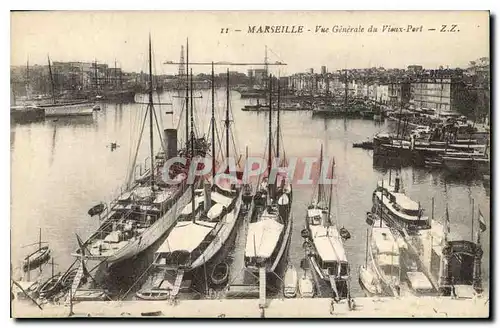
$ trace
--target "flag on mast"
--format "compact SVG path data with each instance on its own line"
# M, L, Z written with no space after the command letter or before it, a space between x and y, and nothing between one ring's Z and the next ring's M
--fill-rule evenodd
M479 208L479 213L478 217L479 225L481 232L483 232L485 231L487 227L486 228L486 223L484 217L481 212Z

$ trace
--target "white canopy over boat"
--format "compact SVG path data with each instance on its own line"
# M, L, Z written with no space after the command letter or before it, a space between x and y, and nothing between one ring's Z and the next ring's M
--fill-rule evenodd
M323 261L332 261L347 262L347 259L342 241L337 229L333 226L326 227L322 226L310 226L313 242L317 251L319 255Z
M399 205L404 209L412 211L418 211L419 209L419 204L410 198L406 195L402 193L393 193L394 197L395 195L396 203Z
M285 205L289 204L289 198L287 194L283 194L283 196L282 194L278 200L278 204L281 205Z
M217 223L208 222L204 221L203 224L194 223L190 221L182 221L177 223L168 236L164 243L159 248L155 253L170 253L174 251L184 251L191 252L199 245Z
M151 187L147 186L148 187L139 187L135 189L132 191L132 195L136 198L142 199L153 196L152 195L152 192Z
M250 257L258 257L265 258L270 257L276 246L284 226L276 221L272 218L264 218L257 222L249 224L245 252L245 256Z
M225 206L221 204L217 203L211 207L207 214L207 217L211 220L212 220L218 217L222 212Z
M227 207L231 204L232 200L232 198L228 197L216 192L211 192L211 197L212 201Z
M192 213L192 202L189 202L184 208L181 213L181 215L188 215ZM203 196L199 196L195 198L195 209L204 201L204 197Z
M390 229L386 227L378 228L380 227L374 227L372 230L372 239L374 242L374 246L378 254L388 254L399 255L399 246Z
M385 254L378 254L377 257L377 262L379 266L388 266L399 267L400 264L399 259L399 255Z
M307 214L309 218L316 217L321 217L322 215L322 211L324 210L317 208L307 209Z

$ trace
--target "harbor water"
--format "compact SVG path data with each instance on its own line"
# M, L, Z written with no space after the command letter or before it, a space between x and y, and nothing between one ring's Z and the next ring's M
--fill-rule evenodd
M140 123L146 109L144 104L103 104L93 117L48 119L35 123L12 125L11 130L11 193L12 264L15 268L30 249L21 246L37 242L40 226L43 241L49 242L56 265L55 271L63 271L75 260L71 255L78 246L75 234L85 240L99 225L99 218L87 215L88 209L101 201L108 202L117 195L125 181L135 141L141 128ZM334 157L336 182L333 199L333 214L339 224L349 230L351 237L345 244L346 253L351 266L351 292L354 297L363 295L357 276L358 268L365 260L366 231L365 214L372 208L372 193L378 180L390 172L388 167L373 165L372 152L352 147L353 142L363 141L377 133L394 129L394 123L385 123L359 119L335 119L312 117L311 111L289 111L281 113L281 133L286 157L318 156L322 144L326 158ZM424 208L426 215L431 215L431 201L435 199L435 219L443 223L446 203L449 209L452 237L468 240L472 238L472 215L474 215L474 235L478 229L477 218L479 206L489 228L481 236L484 253L482 265L483 287L489 288L490 229L490 192L481 179L472 177L465 178L452 176L444 171L425 168L404 167L400 169L403 187L407 194ZM239 93L232 91L231 95L232 129L234 136L229 150L244 157L246 145L250 155L261 156L265 155L268 126L268 112L241 112L242 107L251 101L240 99ZM314 191L311 185L294 186L293 215L293 230L289 258L298 270L304 254L300 232L304 227L306 209ZM172 102L172 106L162 105L157 110L163 128L179 127L179 140L185 140L183 125L183 98L164 92L158 99L162 102ZM210 121L211 101L209 91L197 92L194 109L197 133L207 135ZM225 90L219 89L216 96L217 125L221 128L225 104ZM142 273L140 267L126 274L124 288ZM148 143L144 141L139 152L139 162L143 161L149 154ZM132 261L148 267L147 258L139 258ZM219 133L217 149L225 138ZM110 144L117 142L118 147L112 151ZM136 101L141 102L140 96L136 96ZM392 169L393 176L398 169ZM472 199L475 205L472 210Z

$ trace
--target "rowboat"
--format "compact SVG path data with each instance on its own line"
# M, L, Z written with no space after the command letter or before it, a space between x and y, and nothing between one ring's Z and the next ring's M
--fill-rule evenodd
M314 285L312 280L310 276L308 275L303 275L299 280L298 284L298 288L300 296L303 298L310 298L314 297L315 292L314 291Z
M59 292L62 287L61 281L62 277L60 273L51 277L42 284L39 291L39 296L46 299L49 298L58 292Z
M293 265L289 265L286 271L284 279L284 296L288 298L292 298L296 296L298 280L297 277L297 272L294 266Z
M382 292L380 284L378 279L376 275L372 270L365 267L366 266L361 266L359 270L359 281L360 285L365 291L368 295L369 296L378 295Z
M23 269L25 272L36 268L47 261L50 257L50 250L48 246L43 246L25 257L23 261Z
M227 263L225 262L220 262L214 267L212 272L211 275L211 280L214 285L221 285L227 283L229 274L229 267Z
M64 289L70 288L77 274L78 270L78 268L75 268L68 271L62 276L61 280L61 284ZM87 279L86 275L85 277L84 275L80 281L79 286L85 283L86 283Z

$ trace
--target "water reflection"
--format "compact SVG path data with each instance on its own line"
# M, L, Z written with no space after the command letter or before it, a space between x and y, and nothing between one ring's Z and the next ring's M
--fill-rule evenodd
M22 250L15 247L37 240L38 226L43 226L43 235L49 239L57 262L62 270L74 261L70 254L77 246L74 233L86 238L99 224L85 214L90 207L101 201L109 201L126 177L132 145L140 120L144 115L144 104L101 104L101 111L94 113L94 117L51 120L27 125L15 125L11 127L12 191L12 257L14 263L22 259ZM325 157L336 158L335 172L338 182L334 203L337 216L353 237L346 245L346 252L353 269L352 286L354 295L363 295L357 283L357 267L364 262L366 236L365 213L371 209L372 193L377 181L391 169L393 180L396 172L401 175L403 186L411 198L420 202L429 214L431 210L431 198L435 198L435 218L441 221L448 203L454 233L470 238L471 198L475 199L475 211L479 207L489 223L489 189L480 178L452 176L441 170L406 167L395 161L372 161L372 152L352 147L352 143L364 140L383 130L390 130L389 123L365 120L313 118L310 112L281 112L282 140L287 157L317 156L322 143ZM236 133L234 143L238 153L245 154L245 146L249 146L249 156L266 154L268 113L240 111L246 101L231 92L233 121L232 128ZM298 269L304 253L300 232L305 223L305 210L313 192L311 185L294 189L292 243L290 247L290 260ZM159 115L161 125L179 127L179 141L184 137L183 100L166 93L161 95L161 102L173 101L173 115ZM199 132L207 134L211 104L209 92L203 92L204 97L196 102ZM216 96L216 120L220 130L225 108L225 89L218 89ZM488 281L489 228L483 235L483 275ZM146 144L139 149L139 163L143 163L149 151ZM134 269L128 278L121 278L119 290L139 271ZM107 147L110 142L118 142L120 148L113 152ZM221 151L224 138L220 131L217 152ZM162 112L172 109L162 105ZM273 117L273 132L276 125L276 117Z

